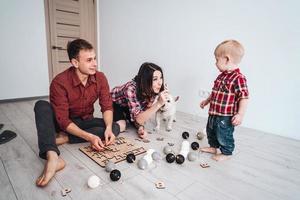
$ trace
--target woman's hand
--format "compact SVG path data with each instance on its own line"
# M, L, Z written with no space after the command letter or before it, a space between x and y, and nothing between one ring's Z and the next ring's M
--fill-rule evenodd
M168 95L168 91L166 90L163 91L159 94L158 103L160 106L160 107L164 105L167 100Z

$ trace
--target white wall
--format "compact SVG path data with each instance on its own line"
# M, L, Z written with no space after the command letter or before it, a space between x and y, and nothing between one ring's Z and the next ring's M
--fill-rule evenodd
M48 70L46 41L45 24L44 1L40 0L28 0L24 1L16 0L0 0L0 39L1 43L0 54L0 100L48 95L49 80L48 75Z
M141 63L145 61L150 61L161 65L164 69L166 80L173 94L182 96L178 105L179 110L206 117L207 110L201 111L198 106L201 99L199 95L199 89L210 90L213 82L218 73L214 63L213 51L216 45L224 40L234 38L245 44L246 53L241 65L241 71L247 76L251 97L250 103L244 121L243 126L254 128L288 137L300 139L297 123L300 118L298 109L300 105L299 85L300 49L300 15L296 13L300 10L300 3L296 0L277 1L269 0L240 1L234 0L221 1L217 0L127 0L99 0L100 19L100 58L101 68L108 76L111 87L118 85L127 81L136 74Z

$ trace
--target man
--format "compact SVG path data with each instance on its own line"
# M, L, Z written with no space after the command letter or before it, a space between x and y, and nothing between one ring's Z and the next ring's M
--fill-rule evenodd
M47 185L56 172L64 168L65 164L64 160L59 156L60 154L57 145L67 142L76 143L88 141L95 150L100 151L106 146L114 143L115 137L119 134L120 130L119 125L113 122L113 110L111 97L109 91L109 86L105 75L101 72L97 71L97 63L94 49L90 43L82 39L76 39L68 44L67 50L70 62L73 66L56 76L52 81L50 88L50 103L46 101L38 101L34 106L36 124L38 137L39 153L40 157L47 160L43 172L36 182L36 185L42 187ZM98 98L103 118L93 118L94 109L93 105ZM60 131L60 138L55 136ZM103 143L100 138L104 139Z

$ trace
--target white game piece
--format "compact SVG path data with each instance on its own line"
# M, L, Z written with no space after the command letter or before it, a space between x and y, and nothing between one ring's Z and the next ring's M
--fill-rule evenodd
M186 158L188 153L189 153L189 147L190 145L188 141L186 140L185 139L182 143L181 147L181 151L178 153L181 155L185 158Z
M188 160L191 161L195 161L197 158L197 156L195 152L189 152L188 155Z
M105 169L107 172L111 172L112 170L116 169L115 163L111 161L108 161L105 167Z
M94 175L93 175L89 177L88 182L89 183L87 183L89 187L93 189L99 186L100 184L100 178L98 176Z
M144 157L138 161L138 166L139 168L144 170L145 169L152 163L153 159L152 160L152 155L155 150L153 149L149 149Z
M158 161L162 159L162 158L161 154L155 151L155 152L152 153L152 159L156 161Z
M163 150L163 151L166 155L170 153L172 153L172 148L169 146L165 146Z

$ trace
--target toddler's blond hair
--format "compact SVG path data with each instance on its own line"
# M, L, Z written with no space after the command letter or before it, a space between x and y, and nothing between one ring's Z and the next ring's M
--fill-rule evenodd
M244 49L243 47L238 41L234 40L227 40L225 41L224 41L217 46L214 52L215 56L215 57L230 56L231 59L232 57L232 62L236 64L239 64L244 54Z

